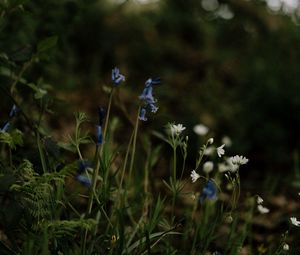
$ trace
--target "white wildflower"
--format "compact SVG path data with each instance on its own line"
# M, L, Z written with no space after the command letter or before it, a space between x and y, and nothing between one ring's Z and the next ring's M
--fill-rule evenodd
M288 251L289 249L289 245L286 243L284 243L283 246L283 250Z
M257 196L257 204L262 204L264 200L259 196Z
M210 147L206 147L206 149L204 151L204 155L209 156L213 154L214 153L215 147L213 146L208 146Z
M207 144L213 144L214 140L215 139L212 138L208 139Z
M232 144L232 139L231 141L230 137L226 136L224 136L221 141L223 141L221 142L227 146L225 147L230 147Z
M227 167L227 171L236 172L238 170L239 166L240 165L233 164L232 161L232 157L226 159Z
M260 204L257 206L258 211L262 214L270 213L269 212L270 210L269 209L265 207Z
M192 170L191 175L190 175L192 179L192 181L193 183L197 181L198 178L200 178L200 175L194 170Z
M300 226L300 221L298 221L296 217L291 217L290 219L292 224L296 226Z
M203 166L203 171L206 173L210 173L213 169L214 165L212 161L208 161L204 163Z
M175 135L176 136L182 133L182 131L186 129L182 124L176 124L178 125L172 124L171 123L170 129L171 135Z
M225 154L225 150L223 149L225 145L224 143L223 145L222 145L218 147L217 148L217 153L219 157L223 157L221 156Z
M236 165L240 166L238 165L243 165L247 163L249 162L247 161L249 161L246 157L237 155L235 156L230 158L232 164Z
M202 124L199 124L194 126L193 130L196 134L201 136L205 136L209 131L208 127L206 127L206 126Z
M224 163L219 163L218 166L218 171L222 173L223 172L229 171L228 170L228 166Z

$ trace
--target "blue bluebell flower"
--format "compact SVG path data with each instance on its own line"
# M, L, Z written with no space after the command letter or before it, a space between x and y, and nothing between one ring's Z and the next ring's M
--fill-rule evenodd
M146 121L147 121L147 118L145 117L146 113L146 109L145 108L141 108L139 115L139 120Z
M154 98L153 93L153 85L157 85L161 83L161 82L160 78L157 78L153 79L149 78L145 83L145 86L142 93L139 97L139 99L143 102L143 106L139 114L139 119L145 121L147 120L146 116L145 118L146 112L147 107L152 113L156 113L158 109L158 108L156 105L157 100Z
M14 104L9 114L9 118L11 118L15 117L19 110L16 106L15 104Z
M148 104L153 104L158 100L154 99L152 92L153 90L153 87L151 86L147 86L149 87L145 87L142 93L139 97L139 99L143 101Z
M84 175L77 175L76 178L80 183L87 187L90 187L91 186L91 182L90 178Z
M200 203L201 203L202 205L206 198L210 200L216 200L217 198L217 188L214 182L215 181L209 180L208 181L204 187L202 191L202 193L199 198Z
M96 125L96 144L99 145L103 144L103 138L102 127L100 125Z
M0 132L7 132L10 127L10 122L8 121L6 121L3 127L3 128L0 129Z
M145 83L145 87L154 86L152 85L157 85L161 84L161 79L159 78L153 78L155 79L149 78Z
M125 81L125 76L119 73L121 72L119 70L116 66L113 70L112 68L112 82L114 86L118 86L120 83Z

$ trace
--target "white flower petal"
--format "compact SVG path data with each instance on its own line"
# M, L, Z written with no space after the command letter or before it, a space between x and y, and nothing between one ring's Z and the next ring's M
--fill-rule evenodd
M217 153L219 157L223 157L221 156L225 154L225 150L223 149L225 145L224 143L223 145L222 145L218 147L217 148Z
M292 224L296 226L300 226L300 221L298 221L296 217L291 217L290 219Z
M198 178L200 178L200 175L194 170L192 170L191 173L191 175L190 175L192 179L192 181L193 183L197 181Z
M257 196L257 204L262 204L264 200L259 196Z
M206 135L209 131L208 127L206 127L206 126L202 124L197 124L199 125L195 125L193 129L194 132L198 135L202 136Z
M262 214L264 214L269 213L270 210L268 208L264 207L260 204L257 206L258 211Z
M182 131L186 129L182 124L176 124L178 125L172 124L170 127L170 131L172 135L178 135L182 133Z
M214 165L212 161L208 161L204 163L203 166L203 171L206 173L210 173L213 169Z

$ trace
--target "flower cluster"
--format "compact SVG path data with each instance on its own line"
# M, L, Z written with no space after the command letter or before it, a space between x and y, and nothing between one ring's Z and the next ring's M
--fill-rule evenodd
M172 136L177 136L183 132L186 128L181 124L176 124L178 125L172 124L170 126L170 132Z
M139 98L143 103L143 105L140 111L139 115L139 119L143 121L147 121L146 114L147 108L149 108L152 113L156 113L158 109L158 108L156 105L157 100L153 97L153 85L157 85L161 83L161 82L160 78L157 78L153 79L149 78L145 83L145 86L143 91Z

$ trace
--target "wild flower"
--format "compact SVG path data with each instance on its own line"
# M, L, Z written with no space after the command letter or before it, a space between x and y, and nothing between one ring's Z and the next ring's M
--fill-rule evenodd
M15 104L14 104L9 113L9 120L7 120L4 124L2 128L0 128L0 132L7 132L9 130L10 126L11 125L10 120L16 116L19 110L16 106Z
M172 136L177 136L181 134L186 128L181 124L176 124L178 125L172 124L170 126L170 132Z
M264 200L259 196L257 196L257 204L262 204Z
M14 104L9 114L9 118L11 118L15 117L19 110L16 106L15 104Z
M147 118L145 117L146 113L146 109L145 108L141 108L140 111L139 116L139 120L146 121L147 121Z
M153 94L153 85L157 85L161 83L161 82L160 78L153 79L149 78L145 83L145 86L143 91L139 98L143 103L144 104L139 114L139 119L143 121L145 121L148 119L145 117L146 113L146 109L149 108L152 113L156 113L158 109L159 108L155 105L157 101L154 97Z
M237 166L243 165L247 163L249 162L247 161L249 161L246 157L237 155L235 156L230 158L232 164L235 165L239 165Z
M260 204L257 206L258 211L262 214L270 213L269 212L270 210L269 209L265 207Z
M209 131L208 127L206 127L206 126L202 124L197 124L199 125L195 125L193 129L193 130L197 135L201 136L205 136Z
M91 185L91 179L88 177L84 175L77 175L76 178L80 183L87 187L90 187Z
M288 251L289 249L289 245L286 243L284 243L283 246L283 250Z
M121 72L119 70L116 66L113 70L112 68L112 82L114 86L119 86L121 82L124 82L125 80L125 76L119 73Z
M208 161L204 163L203 166L203 171L208 174L209 173L213 170L214 165L212 161Z
M208 146L210 147L206 147L204 151L204 155L209 156L213 154L215 150L215 147L213 146Z
M89 178L83 174L89 166L91 164L88 161L84 160L79 160L77 172L76 177L75 177L77 181L78 181L85 186L89 187L90 185L91 187L91 182L90 178Z
M102 145L103 143L103 138L102 127L100 125L96 125L96 144L98 145Z
M200 178L200 175L194 170L192 170L190 175L192 179L192 181L193 183L197 181L198 178Z
M210 178L206 184L203 189L201 194L199 198L200 203L202 204L207 197L210 200L216 200L217 198L217 189L215 183Z
M209 145L213 144L214 140L215 139L212 138L208 139L207 144L211 144Z
M230 137L226 136L224 136L221 141L223 141L221 142L227 146L225 147L230 147L232 145L232 141L231 141Z
M238 170L239 166L240 165L236 165L232 163L232 159L230 158L226 158L224 162L219 164L218 165L218 171L221 172L227 172L225 171L236 172Z
M225 150L223 149L225 145L224 143L223 145L222 145L218 147L217 148L217 153L219 157L223 157L221 156L225 154Z
M296 217L291 217L290 220L292 224L296 226L300 226L300 221L298 221Z
M219 163L218 166L218 170L220 173L228 171L228 167L227 166L225 163Z
M0 132L7 132L10 127L10 122L8 121L6 121L4 125L0 130Z

